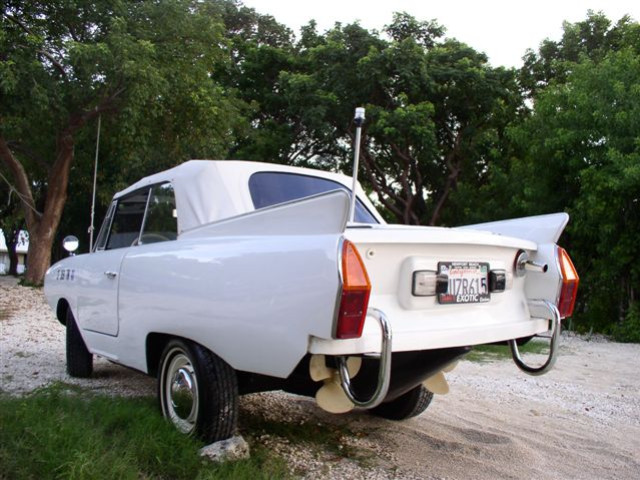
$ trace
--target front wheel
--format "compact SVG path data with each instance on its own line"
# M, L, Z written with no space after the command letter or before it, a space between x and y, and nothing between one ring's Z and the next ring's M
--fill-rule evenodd
M88 350L79 330L79 328L74 318L71 308L68 308L66 314L66 350L67 372L71 377L86 378L91 376L93 369L93 356Z
M402 420L417 416L424 412L431 402L433 398L433 393L427 390L423 385L419 385L408 392L389 402L380 405L370 410L371 414L392 420Z
M158 380L158 397L163 415L181 432L188 435L194 435L209 443L229 438L234 434L237 426L238 394L235 371L219 357L200 345L185 340L173 340L166 346L161 359Z

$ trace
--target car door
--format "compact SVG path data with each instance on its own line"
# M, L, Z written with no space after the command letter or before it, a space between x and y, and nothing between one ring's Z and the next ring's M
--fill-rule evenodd
M118 336L118 300L119 278L123 259L138 243L149 193L149 188L145 188L117 199L111 205L96 242L95 250L87 256L78 275L80 285L78 299L78 322L82 329L113 336Z

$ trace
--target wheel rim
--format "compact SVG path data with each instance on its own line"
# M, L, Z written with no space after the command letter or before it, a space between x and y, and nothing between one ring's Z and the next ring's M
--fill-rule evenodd
M170 359L164 372L163 378L164 382L163 390L165 414L182 433L192 433L195 429L198 412L199 401L197 377L190 359L180 349L176 349L166 357Z

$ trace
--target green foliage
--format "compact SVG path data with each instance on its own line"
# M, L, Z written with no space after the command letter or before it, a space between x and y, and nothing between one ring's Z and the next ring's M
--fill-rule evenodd
M390 40L357 24L338 25L321 36L312 24L305 27L301 40L294 46L279 49L279 57L267 46L259 45L254 51L260 55L248 59L241 69L248 73L254 60L265 76L250 75L254 86L247 91L254 96L244 98L258 106L260 112L254 121L258 129L240 150L251 158L265 152L269 160L349 171L354 126L350 121L355 106L367 107L367 119L363 131L363 183L374 191L389 214L402 223L457 223L467 205L462 197L454 195L459 184L484 182L490 164L505 157L499 142L505 128L515 117L520 100L515 80L515 72L491 67L486 56L455 40L442 40L444 29L434 21L421 22L406 14L397 14L386 30Z
M626 317L623 322L614 326L613 331L613 338L618 341L632 343L640 343L640 302L634 302L629 309Z
M572 217L565 242L569 247L582 279L580 308L573 323L579 328L607 331L610 325L623 321L629 308L629 302L640 288L640 269L637 263L640 253L638 238L640 231L640 145L638 134L640 123L640 106L637 101L640 90L640 55L630 48L608 53L599 63L586 59L574 65L565 83L551 85L537 96L533 116L512 132L516 142L520 142L527 155L514 164L523 183L528 185L519 196L527 211L539 213L568 210Z
M573 66L587 60L598 63L606 57L610 52L617 51L623 48L634 48L636 53L640 53L640 25L628 16L623 17L613 25L611 21L601 12L594 12L589 10L584 21L574 23L564 22L562 39L558 42L548 39L542 42L538 51L528 50L523 58L524 64L519 73L520 83L531 97L552 83L564 83L573 69Z
M87 232L91 194L97 116L102 115L97 222L99 222L113 193L143 176L169 167L191 158L223 158L247 126L244 114L250 109L231 89L216 79L231 64L224 25L218 5L225 2L196 2L185 0L131 2L111 1L104 2L56 0L43 2L4 2L0 25L0 101L2 105L0 133L29 175L38 208L45 211L50 182L63 182L60 176L51 176L62 138L73 143L69 195L59 237L72 233L82 239L81 248L88 248ZM59 258L61 252L57 249L53 258Z
M495 163L489 171L490 181L475 193L482 204L506 217L568 211L572 219L561 242L570 252L581 278L577 308L571 325L579 331L597 331L607 333L626 331L633 302L640 289L640 269L637 264L640 246L637 240L640 233L640 142L640 110L637 100L640 93L640 71L639 26L625 17L614 25L602 15L590 14L585 22L565 25L565 34L560 42L544 42L538 54L538 67L544 67L547 77L538 77L539 83L533 90L533 110L506 130L511 157L507 163ZM525 64L520 75L531 74L530 65ZM555 52L554 61L548 60L549 51ZM466 193L475 195L471 187Z
M13 479L40 478L81 479L143 478L202 479L226 478L253 479L287 478L288 472L281 461L271 456L259 446L252 446L252 459L219 465L205 463L196 453L203 444L179 433L159 415L152 399L131 399L91 395L69 385L58 384L19 398L0 395L0 477Z

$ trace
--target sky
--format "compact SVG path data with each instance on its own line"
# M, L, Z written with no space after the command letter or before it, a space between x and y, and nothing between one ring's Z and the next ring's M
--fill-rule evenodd
M586 19L587 10L602 11L611 20L616 21L628 13L635 21L640 21L640 0L537 0L533 1L513 0L460 0L456 1L410 0L397 0L385 2L374 0L243 0L244 5L256 9L259 13L271 15L298 33L300 27L312 19L316 20L320 33L330 28L338 21L344 24L359 21L363 27L380 30L392 21L392 12L405 11L420 20L437 19L447 30L446 37L455 38L488 55L490 63L494 66L518 67L522 65L522 58L527 48L536 49L544 39L560 40L562 33L562 21L576 22Z

